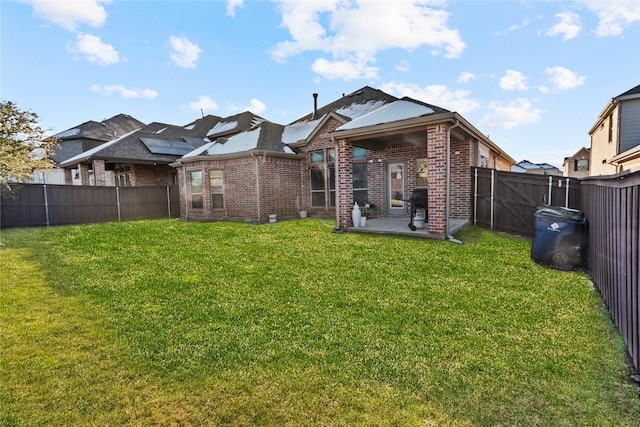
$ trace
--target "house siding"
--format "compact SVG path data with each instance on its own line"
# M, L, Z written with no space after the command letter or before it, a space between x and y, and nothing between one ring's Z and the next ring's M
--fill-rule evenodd
M629 100L624 102L619 106L620 112L620 121L622 125L620 132L620 139L618 155L632 149L640 144L640 99L636 100Z
M590 175L604 175L615 174L617 171L617 167L609 163L609 160L617 154L618 144L619 122L618 118L619 114L619 109L615 108L608 117L604 118L597 128L591 135L591 148ZM609 140L609 127L612 126L612 136Z

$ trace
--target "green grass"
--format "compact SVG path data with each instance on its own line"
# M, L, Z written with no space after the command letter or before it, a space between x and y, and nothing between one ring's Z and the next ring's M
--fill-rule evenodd
M34 229L15 229L2 231L0 314L0 426L139 425L297 425L638 426L640 405L638 390L629 383L623 342L612 325L598 295L585 274L544 269L529 260L530 241L469 227L458 236L465 245L417 239L332 232L333 222L309 219L259 225L224 222L145 221Z

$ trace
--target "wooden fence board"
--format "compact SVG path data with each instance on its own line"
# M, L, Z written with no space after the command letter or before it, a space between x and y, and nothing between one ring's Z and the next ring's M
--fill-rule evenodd
M133 219L178 217L180 213L179 204L179 189L175 186L139 187L107 187L25 184L20 186L11 194L2 193L0 201L0 224L1 228L74 224Z

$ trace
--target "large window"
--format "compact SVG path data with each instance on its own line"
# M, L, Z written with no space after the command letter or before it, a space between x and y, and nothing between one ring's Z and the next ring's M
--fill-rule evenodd
M211 209L224 209L224 199L223 176L223 170L210 170L209 174L210 176L211 207Z
M331 208L335 206L335 149L328 149L311 152L309 154L309 159L311 167L310 172L310 180L311 202L311 207L327 207L327 203Z
M191 205L192 209L203 209L203 171L196 171L190 172L191 184L190 182Z
M577 171L588 171L589 169L589 159L576 159L575 162L574 170Z
M357 202L360 206L364 206L368 201L367 176L367 163L357 163L353 165L353 194L354 202Z

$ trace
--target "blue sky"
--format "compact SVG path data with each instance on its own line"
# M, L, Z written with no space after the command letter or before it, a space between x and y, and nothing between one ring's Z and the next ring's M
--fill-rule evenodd
M273 122L287 124L312 111L314 92L321 106L367 85L399 97L407 96L458 112L518 161L548 162L560 167L564 158L590 144L588 132L609 100L640 83L640 1L458 1L350 0L284 1L203 1L1 0L0 4L1 42L0 92L2 99L39 114L42 126L57 133L89 120L99 121L124 112L146 123L156 121L182 126L206 114L226 116L249 110Z

